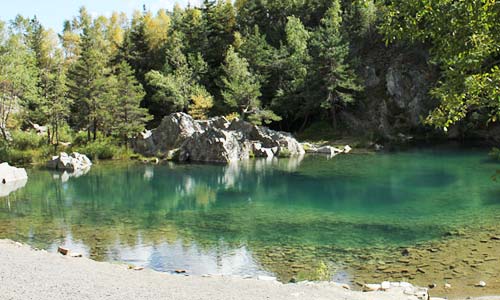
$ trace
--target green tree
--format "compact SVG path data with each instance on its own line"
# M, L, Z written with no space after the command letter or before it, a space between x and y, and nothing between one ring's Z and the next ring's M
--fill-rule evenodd
M255 123L259 124L263 122L268 123L274 121L281 120L278 116L267 110L262 110L260 99L261 94L260 89L260 84L258 78L250 72L248 63L245 58L240 57L231 46L227 52L225 62L222 68L223 72L222 80L222 95L226 104L231 110L239 113L243 120L250 120Z
M166 49L166 63L162 72L154 70L146 74L146 81L153 91L152 101L156 106L155 111L159 112L160 119L167 113L180 111L187 112L193 103L193 97L200 96L211 99L211 97L200 82L208 67L201 55L191 55L187 57L184 53L184 45L182 41L182 35L174 31L171 36L171 42Z
M109 98L114 99L112 107L113 130L114 134L120 138L126 146L130 138L135 137L145 129L145 124L152 119L148 113L146 108L141 108L140 104L145 94L144 89L135 78L132 68L123 60L117 67L114 85L110 90Z
M311 69L311 77L312 81L307 85L311 94L303 108L306 115L306 121L311 109L321 108L328 110L334 129L337 125L337 112L346 105L354 101L354 94L362 89L357 83L357 77L354 72L347 63L347 58L349 54L349 43L344 40L341 32L342 26L341 8L339 1L335 0L322 19L319 28L315 31L311 42L311 46L314 59Z
M82 31L80 47L81 53L76 62L73 64L68 73L68 84L70 97L73 101L72 113L73 124L78 129L82 129L87 130L88 140L97 139L97 133L105 121L109 117L107 107L106 97L109 86L109 44L105 37L105 32L101 22L94 22L90 25L84 27Z
M299 19L295 17L289 17L286 27L286 44L283 44L279 50L279 54L275 63L275 67L278 78L276 79L277 85L276 87L277 91L272 104L273 109L281 116L287 120L296 121L296 112L300 111L305 96L304 92L305 84L308 74L308 65L311 58L308 49L310 34Z
M29 109L31 103L38 101L38 91L37 84L38 74L36 66L36 58L24 42L24 38L19 33L9 32L5 29L5 24L0 22L0 130L4 140L8 139L6 130L9 124L10 118L15 110L21 107Z
M441 70L441 79L431 93L435 97L440 100L440 105L428 116L426 123L445 129L458 121L472 117L486 121L496 121L500 115L500 103L498 93L500 79L498 70L500 53L500 11L498 3L493 0L476 1L472 0L454 1L432 0L423 1L389 1L385 11L385 17L381 28L385 35L388 42L403 41L409 43L424 43L430 46L431 62L439 66Z

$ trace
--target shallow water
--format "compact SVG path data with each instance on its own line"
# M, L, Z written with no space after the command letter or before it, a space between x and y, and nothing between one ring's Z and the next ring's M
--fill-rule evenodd
M9 238L54 251L60 244L98 260L123 262L169 272L182 268L190 274L273 275L285 281L291 279L334 279L340 281L351 281L365 269L356 267L363 263L387 259L400 247L416 247L449 239L450 232L462 230L472 234L486 227L496 231L500 214L500 186L491 179L499 165L489 160L485 149L432 148L393 153L344 155L331 159L321 156L307 156L301 159L267 161L259 160L228 166L194 165L167 165L157 166L108 163L95 165L89 173L77 178L67 178L46 170L29 170L29 182L24 188L0 199L0 238Z

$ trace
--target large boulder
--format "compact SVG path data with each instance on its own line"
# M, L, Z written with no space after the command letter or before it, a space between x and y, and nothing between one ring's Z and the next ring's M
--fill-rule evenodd
M185 161L219 163L227 163L242 160L249 159L250 155L250 145L244 142L241 142L236 132L232 131L221 130L216 128L209 128L205 131L200 133L196 133L186 140L180 149L179 160L185 162Z
M0 197L4 197L8 195L12 192L21 188L25 186L28 179L27 173L24 168L18 168L11 166L7 163L0 163Z
M271 149L274 148L278 148L278 152L285 153L289 155L302 155L306 152L303 147L291 134L272 130L266 127L258 126L242 120L236 119L231 124L228 129L240 133L243 139L251 141L256 141L261 143L262 147Z
M190 115L183 113L175 113L165 117L162 121L159 127L150 131L144 133L133 142L133 147L135 151L144 155L150 155L165 154L172 150L179 148L187 138L192 136L194 133L198 133L203 131L199 123L194 120Z
M5 162L0 164L0 183L3 184L14 183L12 182L27 180L28 178L26 170L23 168L17 168L9 165L9 164Z
M79 173L84 172L92 167L92 163L88 157L82 154L75 152L70 155L62 151L58 156L53 156L51 161L48 162L47 166L52 169L64 171L75 172Z
M206 120L195 120L190 116L184 113L176 113L165 117L158 128L144 133L133 142L135 151L147 156L158 155L170 158L177 158L181 161L191 161L224 163L248 159L252 152L257 157L271 158L277 155L288 156L301 155L305 153L301 144L290 134L271 130L265 127L258 126L242 120L236 119L231 122L224 117L217 117Z

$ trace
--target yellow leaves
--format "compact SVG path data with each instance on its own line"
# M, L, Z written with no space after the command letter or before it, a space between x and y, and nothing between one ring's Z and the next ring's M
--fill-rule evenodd
M164 44L167 40L168 36L168 32L170 28L171 23L171 19L167 14L165 10L160 10L156 16L154 17L149 13L144 16L144 22L146 39L151 50L152 49L160 49Z
M235 112L234 112L232 113L231 113L225 116L225 117L228 121L232 121L236 119L239 119L240 117L239 113Z
M193 118L198 119L207 119L209 110L213 107L213 100L212 96L211 96L206 93L199 93L191 96L191 103L189 106L189 110L188 112Z

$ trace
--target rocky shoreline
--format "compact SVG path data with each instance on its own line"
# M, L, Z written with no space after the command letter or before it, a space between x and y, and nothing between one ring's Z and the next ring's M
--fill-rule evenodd
M30 248L29 246L8 240L0 240L0 277L2 281L0 288L0 294L10 299L74 299L78 298L93 299L193 299L306 299L395 300L400 299L417 300L429 299L426 290L407 283L384 282L379 285L367 286L371 292L351 291L348 286L331 282L303 282L292 284L281 284L272 277L252 278L217 276L182 276L170 275L141 268L133 268L119 264L101 263L76 255L71 255L70 251L63 251L67 256Z

